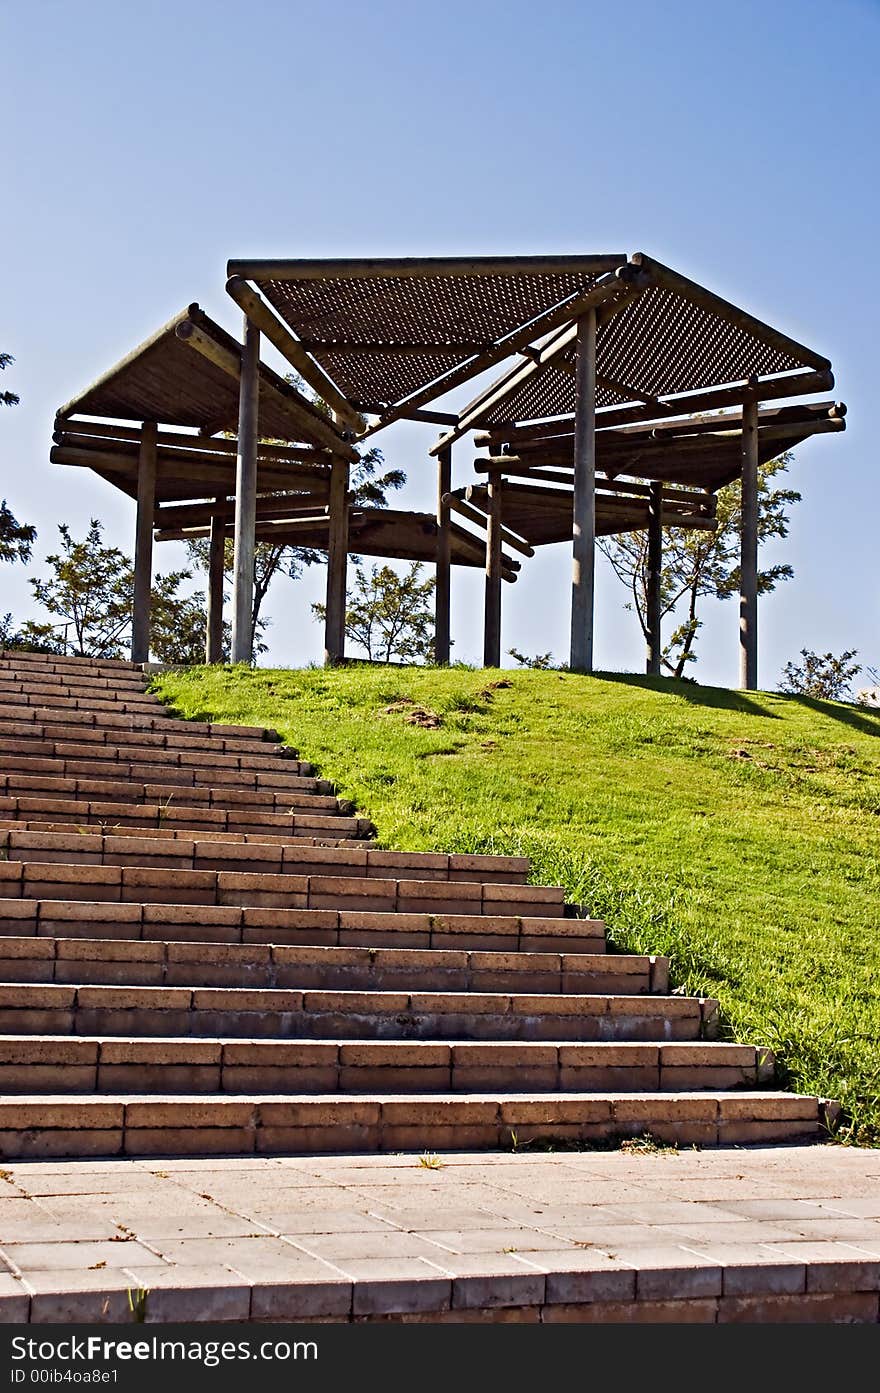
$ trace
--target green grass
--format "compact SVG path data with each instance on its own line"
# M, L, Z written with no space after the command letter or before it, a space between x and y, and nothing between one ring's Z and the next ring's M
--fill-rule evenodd
M155 690L185 716L267 725L278 730L375 821L383 846L523 854L533 858L533 881L563 884L570 899L606 921L616 949L669 954L676 986L719 998L729 1037L774 1048L792 1087L841 1100L848 1113L847 1139L877 1143L880 1133L880 716L846 705L765 694L747 695L685 683L617 676L589 678L558 672L353 667L337 670L194 669L158 676ZM434 730L406 722L412 701L440 717Z

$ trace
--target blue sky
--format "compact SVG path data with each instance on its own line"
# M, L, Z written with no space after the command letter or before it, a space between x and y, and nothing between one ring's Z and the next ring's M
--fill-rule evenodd
M22 405L0 416L0 495L40 532L34 564L3 568L0 612L33 613L26 578L53 545L59 520L81 529L97 514L116 543L131 548L134 505L99 479L47 463L54 410L186 303L197 300L230 329L238 313L223 289L228 257L647 251L829 356L849 411L847 432L801 446L790 479L804 495L782 549L796 576L761 604L761 685L775 687L782 665L800 650L856 648L865 662L880 664L880 504L872 423L877 387L878 65L880 61L880 4L873 0L630 1L625 7L575 0L303 3L298 0L143 0L138 4L0 0L0 86L4 94L2 348L17 358L2 384L19 392ZM503 647L567 655L570 561L566 547L545 548L505 593ZM280 579L270 598L271 660L296 665L318 658L322 637L308 610L323 588L323 569L294 585ZM619 583L603 569L598 592L596 662L605 669L642 669L642 644ZM695 677L724 685L736 682L738 616L730 602L707 607ZM379 437L388 461L409 471L406 504L431 507L435 480L426 453L437 430L408 424ZM476 661L481 653L482 577L458 571L453 585L453 657ZM470 478L473 452L463 443L456 451L455 484ZM161 570L180 563L180 550L170 543L157 550Z

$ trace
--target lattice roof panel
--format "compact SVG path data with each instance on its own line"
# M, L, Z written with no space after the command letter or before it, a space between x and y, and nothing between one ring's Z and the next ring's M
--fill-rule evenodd
M598 408L648 397L661 397L794 370L802 366L801 360L761 340L758 336L721 319L679 293L659 285L642 292L606 323L600 323L597 339ZM575 411L575 375L549 363L478 419L488 425L536 420ZM616 391L603 385L603 378L632 390ZM571 368L575 355L572 347L562 360Z
M433 382L443 370L463 364L481 351L562 304L589 291L603 273L625 259L621 256L554 259L573 264L556 270L530 271L525 257L521 269L448 274L432 271L430 260L420 274L333 274L331 262L326 276L316 277L311 262L301 279L296 273L297 262L283 263L284 275L259 274L260 263L231 263L229 268L249 277L350 400L392 405ZM498 261L499 268L512 264Z

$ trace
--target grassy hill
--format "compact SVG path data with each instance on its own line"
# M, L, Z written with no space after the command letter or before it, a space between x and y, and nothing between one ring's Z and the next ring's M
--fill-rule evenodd
M769 694L747 695L681 682L614 676L590 678L555 672L355 667L338 670L197 669L157 677L155 689L183 715L273 726L376 822L381 843L395 848L520 853L532 857L534 881L562 883L571 899L607 921L613 945L624 951L669 953L676 985L719 998L731 1037L773 1047L796 1088L841 1099L849 1113L848 1138L880 1142L880 716L846 705Z

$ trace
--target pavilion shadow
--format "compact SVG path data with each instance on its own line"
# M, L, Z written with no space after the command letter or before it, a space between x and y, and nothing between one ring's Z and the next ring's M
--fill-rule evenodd
M684 698L694 705L730 710L766 719L779 720L779 715L760 706L745 692L718 687L702 686L697 683L672 678L652 677L636 674L606 673L596 674L604 679L653 691L671 693Z

